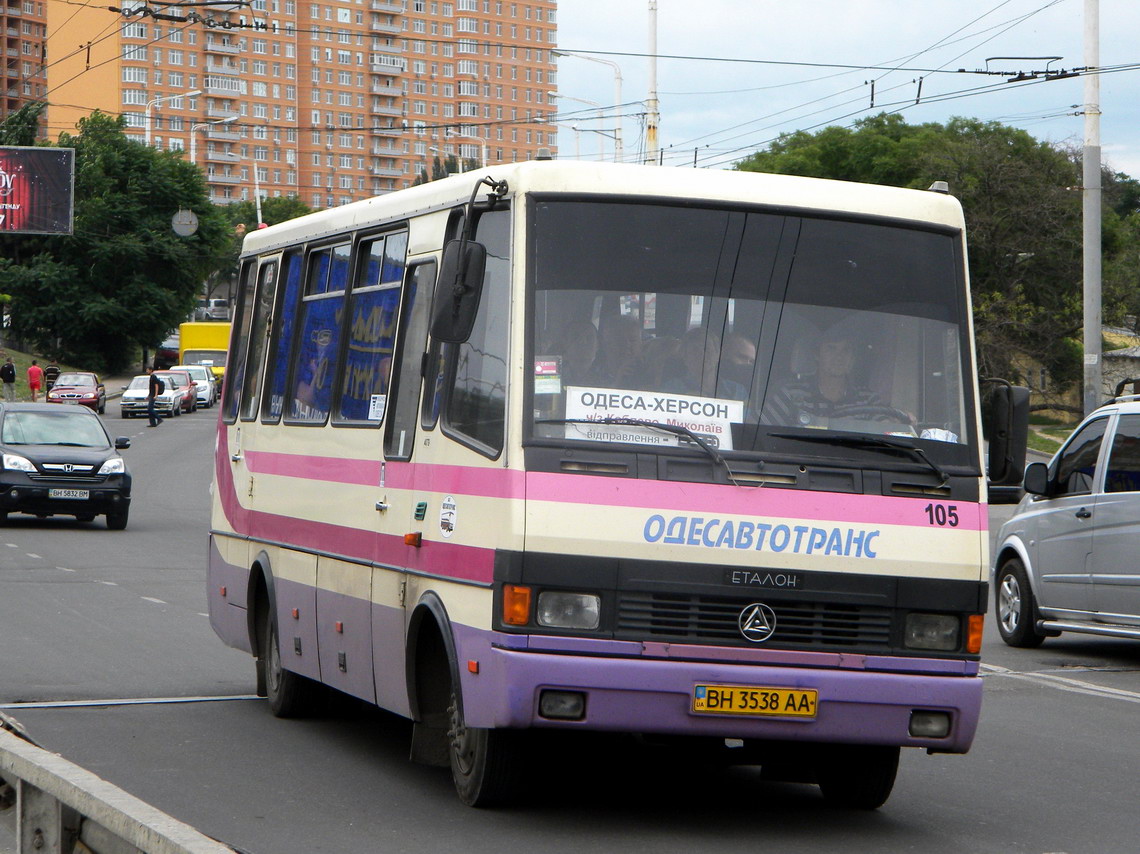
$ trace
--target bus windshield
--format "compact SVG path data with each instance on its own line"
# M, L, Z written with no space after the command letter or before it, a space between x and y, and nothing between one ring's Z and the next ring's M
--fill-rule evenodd
M723 454L745 454L808 447L814 455L847 455L870 444L863 433L916 445L944 464L971 465L977 438L968 394L968 307L959 235L886 221L809 217L791 213L642 204L543 199L532 204L529 225L534 256L530 286L534 439L636 445L639 450L693 445L683 427Z

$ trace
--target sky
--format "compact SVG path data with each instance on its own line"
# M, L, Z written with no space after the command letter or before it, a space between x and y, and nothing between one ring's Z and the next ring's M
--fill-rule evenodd
M841 126L884 111L898 111L908 123L943 122L958 115L1022 128L1039 140L1079 147L1085 142L1085 80L1083 76L1010 80L1014 74L1086 68L1084 0L657 0L657 86L660 115L658 138L665 164L724 169L785 133ZM558 79L559 157L614 160L615 68L598 60L616 64L621 75L623 160L641 162L645 148L644 104L649 88L649 0L559 0L557 14L559 60ZM1099 0L1100 130L1103 162L1114 170L1140 179L1140 0ZM1003 75L958 73L958 69L1007 72Z

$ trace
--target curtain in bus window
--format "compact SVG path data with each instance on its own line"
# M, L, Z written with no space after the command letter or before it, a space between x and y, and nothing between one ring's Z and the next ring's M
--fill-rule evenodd
M245 370L245 378L240 407L242 419L249 420L257 416L265 347L268 329L267 324L274 296L277 268L275 260L262 265L258 278L258 286L251 314L251 322L249 331L248 354Z
M380 424L386 411L399 308L399 297L406 243L406 232L362 242L358 250L360 259L358 278L349 299L347 350L341 384L341 394L334 420Z
M263 420L276 423L281 418L295 324L300 296L303 255L299 252L293 252L286 255L284 262L283 287L279 288L275 327L270 351L271 361L267 367L268 379L266 391L267 395L263 407Z
M398 371L393 380L390 396L391 411L385 436L385 456L390 459L407 459L411 454L414 437L421 384L421 366L428 333L430 307L436 271L434 262L420 263L412 269L406 284L398 356Z
M244 381L245 354L248 338L254 291L257 280L258 262L254 259L246 262L241 275L236 316L234 320L236 333L233 340L233 358L227 367L222 416L227 421L234 419L237 413L240 391Z
M510 214L507 209L483 214L477 223L476 239L487 248L487 256L483 290L473 332L470 339L456 348L454 380L447 403L446 424L450 429L471 438L496 454L502 449L504 440L510 273Z
M350 245L344 244L321 249L312 254L308 281L299 319L300 335L291 393L290 420L319 423L326 420L330 411L343 316L344 290L348 277Z

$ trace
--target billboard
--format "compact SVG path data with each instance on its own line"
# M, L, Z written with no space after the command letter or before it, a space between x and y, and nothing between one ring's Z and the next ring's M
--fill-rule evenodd
M74 148L0 146L0 233L72 234L73 230L74 179Z

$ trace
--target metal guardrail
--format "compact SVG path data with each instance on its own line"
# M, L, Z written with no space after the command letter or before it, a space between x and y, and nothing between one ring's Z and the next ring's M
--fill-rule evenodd
M17 854L233 854L237 850L205 835L73 763L34 744L16 721L0 713L0 824L6 825L16 838Z

